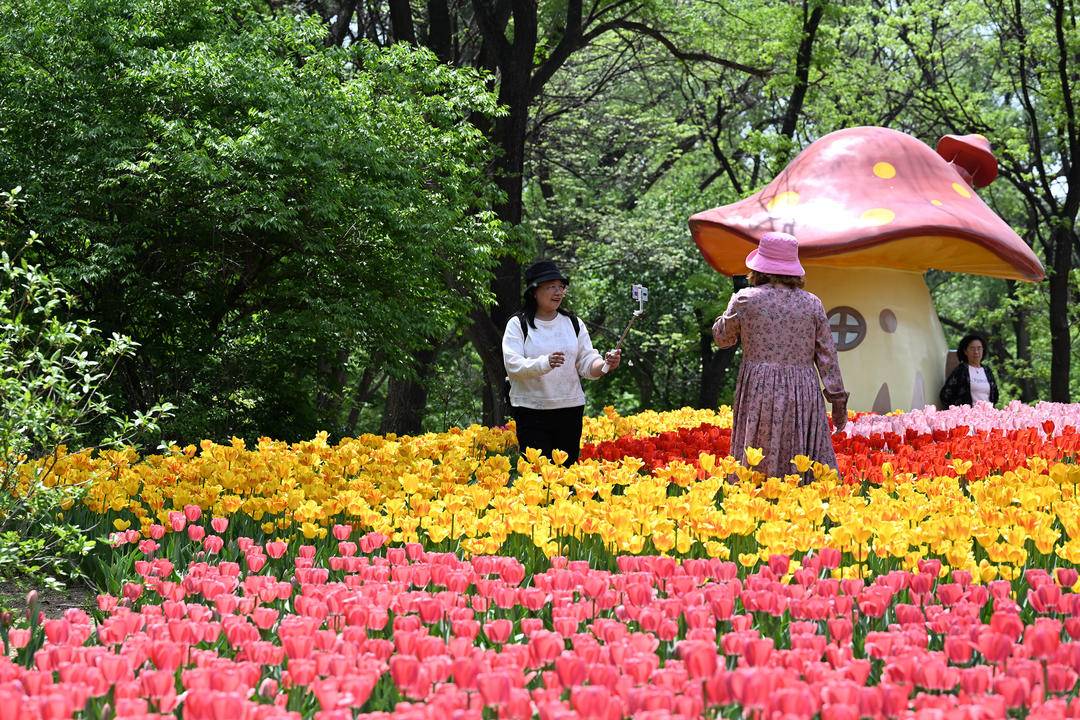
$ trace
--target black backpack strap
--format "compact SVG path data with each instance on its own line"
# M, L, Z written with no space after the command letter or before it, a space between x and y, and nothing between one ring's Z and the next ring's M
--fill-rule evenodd
M528 331L528 324L524 312L520 312L516 314L518 318L520 325L523 339L523 343L527 339Z
M574 314L569 314L570 319L576 336L580 335L580 326L578 317Z

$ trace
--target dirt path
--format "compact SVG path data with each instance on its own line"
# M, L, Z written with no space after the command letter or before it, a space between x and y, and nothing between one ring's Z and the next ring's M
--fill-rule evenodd
M44 587L34 588L28 584L4 581L0 583L0 609L9 610L15 615L20 615L25 611L27 594L33 589L37 590L41 610L48 617L59 617L67 608L74 607L81 608L89 612L94 608L96 595L92 589L82 584L76 584L61 590Z

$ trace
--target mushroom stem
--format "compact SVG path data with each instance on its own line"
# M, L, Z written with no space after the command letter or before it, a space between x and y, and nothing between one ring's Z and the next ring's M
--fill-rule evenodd
M948 162L961 177L969 187L975 188L975 177L979 170L978 166L969 168L959 163L960 156L956 155Z

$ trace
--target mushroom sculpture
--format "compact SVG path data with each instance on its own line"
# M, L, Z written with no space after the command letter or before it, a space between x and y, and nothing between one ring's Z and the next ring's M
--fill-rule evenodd
M922 274L930 268L1029 281L1043 279L1043 266L1023 240L975 194L974 188L986 186L997 176L997 162L982 135L945 136L934 150L907 134L881 127L856 127L833 132L810 144L764 189L741 201L694 215L689 221L693 238L710 265L726 275L745 274L744 260L763 233L779 230L797 236L808 289L821 298L830 320L852 409L881 412L919 407L936 402L943 381L947 351L943 331Z

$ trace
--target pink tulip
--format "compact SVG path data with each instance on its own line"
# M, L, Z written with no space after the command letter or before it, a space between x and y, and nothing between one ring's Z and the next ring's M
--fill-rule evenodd
M281 558L285 553L287 549L287 544L283 541L270 541L265 544L266 553L270 558L277 559Z
M1060 644L1060 635L1062 626L1059 621L1048 618L1037 618L1036 623L1026 628L1024 646L1029 648L1033 657L1040 658L1046 658L1052 656L1057 650Z
M490 642L498 644L503 644L507 642L512 628L512 623L506 619L497 619L484 624L483 628L485 635Z
M476 677L476 683L485 705L492 706L502 705L509 700L512 686L510 677L506 672L498 671L479 673Z
M13 628L8 631L8 641L13 648L17 649L25 647L29 642L31 635L31 631L28 629Z
M944 641L944 650L945 654L951 663L959 665L968 663L972 658L974 647L970 640L965 637L955 636L947 636Z
M574 688L571 692L571 704L574 709L583 720L601 720L607 717L608 708L611 698L609 691L605 687L591 686L582 686Z
M679 646L679 654L684 661L690 678L699 679L710 677L715 673L718 665L718 658L715 645L710 643L696 643L683 641Z
M183 531L187 523L187 519L183 512L175 511L170 511L168 514L169 525L174 532L178 532Z
M1008 708L1016 708L1025 706L1029 689L1026 681L1017 678L1002 675L997 677L993 683L993 687L996 693L1003 698L1005 703Z
M214 535L209 535L203 541L203 549L209 554L216 554L220 552L224 546L224 541L220 536Z
M765 665L768 661L773 651L774 643L771 638L764 638L762 639L750 640L746 645L743 654L749 665L756 667Z
M818 556L820 559L822 568L833 569L839 567L842 557L842 553L838 550L827 547L819 549Z
M982 633L978 638L977 645L979 651L987 661L997 664L1003 662L1013 653L1013 640L1006 635L989 630Z
M827 626L829 635L831 642L838 644L845 644L850 642L853 634L853 625L850 619L846 618L834 618L827 621Z
M529 650L532 666L537 667L545 665L552 661L563 651L565 647L563 638L556 633L540 630L533 633L529 640Z

